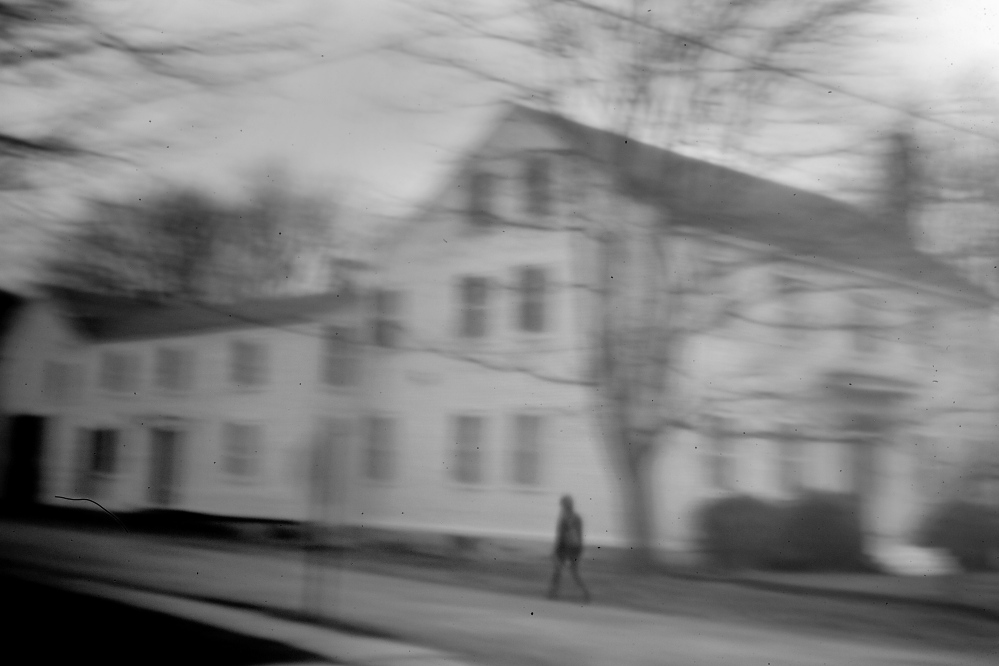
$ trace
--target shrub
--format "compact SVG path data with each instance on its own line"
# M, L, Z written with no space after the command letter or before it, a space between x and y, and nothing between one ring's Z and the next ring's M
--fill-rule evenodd
M721 567L733 569L743 568L795 570L857 570L865 567L862 532L855 504L849 497L825 493L810 493L795 501L775 503L747 496L726 498L708 504L700 514L700 527L704 549Z
M952 501L943 504L931 513L923 529L922 540L925 545L948 550L966 570L981 571L996 568L995 554L999 547L999 512L994 508L962 501Z
M785 506L782 518L783 547L778 549L780 560L774 564L783 568L806 570L857 570L865 567L863 544L863 532L856 500L849 496L827 493L809 493Z
M777 508L761 500L748 496L735 496L710 503L702 510L699 520L704 549L717 564L728 569L751 568L764 568L773 556L773 546L777 538L776 529L779 525Z

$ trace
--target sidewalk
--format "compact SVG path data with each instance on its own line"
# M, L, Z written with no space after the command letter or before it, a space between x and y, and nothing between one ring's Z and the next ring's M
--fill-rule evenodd
M435 654L459 655L471 662L497 665L684 664L768 663L772 666L841 663L888 664L985 664L993 661L980 655L853 637L829 637L694 617L662 615L608 607L580 605L349 571L327 570L310 587L325 590L321 614L347 628L358 628L411 644L433 646ZM302 554L222 551L175 545L156 538L51 529L34 525L2 523L0 529L4 560L92 583L97 582L207 601L214 599L284 613L300 610L306 583ZM257 627L267 633L279 627L298 636L285 623L266 616ZM255 623L236 611L227 617L234 622ZM303 635L327 630L314 627L301 630Z

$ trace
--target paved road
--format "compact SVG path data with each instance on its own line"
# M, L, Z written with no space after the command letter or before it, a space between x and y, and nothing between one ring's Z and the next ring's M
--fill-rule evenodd
M705 665L728 664L792 665L865 664L949 665L996 664L996 657L927 650L919 647L840 638L828 638L686 617L669 617L595 605L584 606L353 572L327 571L322 581L324 613L350 623L378 629L419 644L428 645L487 665L633 665L661 664ZM22 524L0 523L1 554L9 561L56 571L82 579L102 579L128 585L150 586L179 593L227 599L274 609L300 609L305 581L301 557L271 553L228 552L175 544L157 538L52 529Z
M252 637L166 614L142 609L97 597L84 595L0 575L0 587L3 591L6 618L3 624L3 640L5 655L17 655L16 663L73 663L175 665L184 662L225 666L245 666L271 664L313 664L332 663L314 654L276 642Z

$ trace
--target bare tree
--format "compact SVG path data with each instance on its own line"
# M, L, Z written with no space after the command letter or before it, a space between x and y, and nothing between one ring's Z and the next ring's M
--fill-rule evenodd
M0 113L0 190L21 190L36 186L40 167L55 163L90 164L94 158L122 158L127 143L122 131L113 129L114 120L137 105L194 90L214 90L301 66L306 55L302 31L309 29L306 22L292 19L244 24L229 29L187 24L182 28L163 27L146 15L155 13L155 6L72 0L0 0L0 84L4 89L4 108Z
M444 0L418 12L419 35L394 47L405 55L450 69L482 87L469 92L480 100L483 92L518 101L667 148L709 144L719 151L740 148L751 129L767 121L775 108L801 92L799 84L816 75L834 78L849 71L849 49L859 43L864 20L883 8L878 0L808 0L792 3L776 0L664 0L649 2L586 0L536 0L488 5ZM690 427L691 405L677 388L686 344L692 334L735 314L738 302L721 297L718 284L733 275L726 267L692 263L679 249L673 229L702 202L695 197L666 216L659 213L630 220L592 210L584 216L582 233L595 242L600 271L593 288L596 304L592 326L596 396L608 450L619 466L630 534L640 558L647 559L652 538L650 461L675 427ZM694 191L708 191L698 179L723 177L723 170L684 173L680 169L657 175L674 190L660 193L675 207ZM629 193L636 155L626 141L614 141L601 156L620 177L614 188ZM712 192L726 191L720 180Z
M218 200L190 188L172 189L144 198L141 204L98 201L91 206L91 216L56 239L53 254L44 265L43 281L49 288L152 299L214 302L268 296L286 292L299 267L304 248L327 246L332 233L333 213L316 198L297 193L281 181L259 189L250 203L236 205ZM292 283L290 289L303 287Z

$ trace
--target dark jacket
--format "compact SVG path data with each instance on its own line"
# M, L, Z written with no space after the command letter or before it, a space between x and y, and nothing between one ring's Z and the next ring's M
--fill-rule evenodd
M563 515L559 519L556 531L556 542L555 547L556 553L560 556L571 554L577 554L581 552L583 547L583 522L580 516L574 512Z

